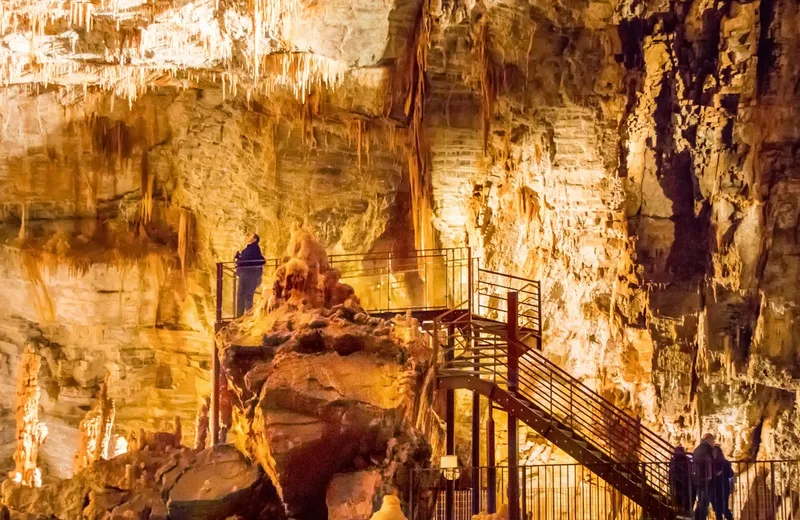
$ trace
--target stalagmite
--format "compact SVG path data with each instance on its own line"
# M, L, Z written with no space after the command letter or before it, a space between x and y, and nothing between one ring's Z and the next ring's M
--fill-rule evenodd
M381 509L373 514L369 520L408 520L406 516L403 514L398 497L393 495L387 495L383 497Z
M206 396L203 401L198 411L195 426L195 432L194 449L206 449L209 427L209 419L210 397Z
M73 471L77 473L95 461L107 459L111 456L110 446L112 437L111 433L116 413L113 400L108 397L108 384L111 376L107 374L101 385L97 401L81 422L79 427L81 436L79 447L73 459Z
M16 409L16 421L17 443L14 455L15 470L11 477L14 481L30 486L41 486L41 473L37 465L39 448L46 438L48 431L45 424L39 422L39 412L40 390L38 383L38 375L41 363L41 358L29 345L23 354L18 377Z
M176 447L181 445L182 435L182 426L180 416L175 415L173 432Z

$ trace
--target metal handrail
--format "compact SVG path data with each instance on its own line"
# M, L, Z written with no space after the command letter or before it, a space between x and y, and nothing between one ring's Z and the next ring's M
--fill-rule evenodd
M509 348L515 349L519 360L517 371L518 382L516 393L532 405L548 413L552 420L557 418L560 423L579 434L596 449L618 463L632 463L627 457L635 453L635 462L661 462L669 460L673 447L637 420L629 416L579 380L548 360L544 355L519 341L510 341L497 333L497 329L483 326L476 322L471 322L468 330L461 330L460 335L480 338L470 348L468 340L454 344L449 357L447 349L442 350L445 360L440 370L441 377L463 374L480 377L500 386L508 386L507 364ZM647 479L652 489L659 494L667 493L669 486L667 474L655 474L651 471ZM446 322L440 321L438 327L446 326Z
M517 324L523 340L531 336L541 337L542 331L541 306L541 285L538 281L485 269L477 268L476 296L477 300L476 313L487 318L496 315L503 321L502 316L507 313L507 300L505 296L508 291L513 291L522 296L518 304ZM484 304L484 298L489 300ZM499 302L496 306L493 301Z
M495 507L495 501L511 506L505 483L511 483L510 473L516 471L520 499L517 505L520 518L616 518L622 520L640 520L644 518L691 518L701 505L694 502L698 489L704 488L706 497L720 490L712 480L701 486L691 478L696 463L659 462L651 463L554 464L507 466L467 466L459 468L460 473L472 476L470 489L461 488L460 493L478 493L476 502L462 503L457 513L463 519L476 511L469 506L473 504L479 511ZM734 460L729 462L734 477L728 488L729 508L737 520L794 520L800 513L800 460ZM613 473L638 475L672 474L668 494L655 498L662 506L658 511L650 511L640 505L647 502L649 491L641 485L624 496L615 484L602 477ZM424 503L431 491L440 491L446 481L444 470L437 468L418 468L411 471L409 519L420 520L422 515L415 516L417 502Z
M436 311L453 308L468 309L472 301L472 258L469 248L436 248L399 254L389 251L369 253L352 253L327 255L327 263L338 270L342 282L368 288L366 300L361 300L367 312L378 313ZM217 326L219 327L236 318L242 313L237 290L242 267L232 261L217 263ZM263 282L268 282L270 275L282 264L284 259L268 258L263 267ZM412 287L402 282L402 278L419 273L422 283L417 292L406 292L406 287Z

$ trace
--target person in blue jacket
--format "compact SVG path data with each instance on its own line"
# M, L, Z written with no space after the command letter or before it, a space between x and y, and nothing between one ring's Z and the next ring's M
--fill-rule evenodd
M248 237L248 242L245 248L241 252L237 252L235 258L238 282L237 297L237 311L236 316L239 317L252 308L255 290L262 284L263 267L266 262L259 245L260 238L257 234L253 234Z

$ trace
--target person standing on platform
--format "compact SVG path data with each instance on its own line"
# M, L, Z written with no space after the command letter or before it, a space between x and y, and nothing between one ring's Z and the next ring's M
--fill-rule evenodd
M708 515L708 509L711 501L713 470L713 448L715 441L715 437L711 434L707 433L702 437L702 441L695 449L693 453L693 462L692 466L695 491L697 499L697 503L694 514L694 520L706 520Z
M732 484L734 476L731 463L726 458L720 446L716 445L713 449L714 469L714 473L712 481L712 490L711 503L716 516L716 520L733 520L733 515L729 507Z
M246 246L241 252L237 252L235 258L238 283L237 294L236 317L241 316L252 308L256 289L262 284L263 267L266 262L259 245L260 237L256 234L248 235L248 241Z
M669 477L673 497L683 513L691 513L694 497L690 468L692 461L682 445L675 448L669 464Z

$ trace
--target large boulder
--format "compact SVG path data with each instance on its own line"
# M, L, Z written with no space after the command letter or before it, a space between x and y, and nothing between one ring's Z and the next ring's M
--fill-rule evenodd
M223 519L236 515L253 518L262 513L265 503L271 502L274 495L274 488L264 477L263 473L259 467L255 466L234 447L229 445L221 445L212 449L201 452L195 459L191 466L182 474L169 494L168 510L170 520L210 520Z
M380 505L380 497L407 485L411 468L427 465L433 452L441 448L440 423L432 412L433 378L430 350L416 320L401 315L390 321L367 316L350 290L338 283L338 273L322 261L317 246L290 247L288 262L277 270L271 297L251 313L222 331L217 339L233 410L231 428L238 446L258 461L273 481L291 517L318 520L326 517L326 494L334 474L372 469L380 475L381 484L375 502ZM336 294L349 295L343 302L337 301Z
M382 476L379 470L368 470L335 475L331 480L328 486L326 496L326 503L328 511L328 520L368 520L371 516L374 509L376 495L382 482Z

